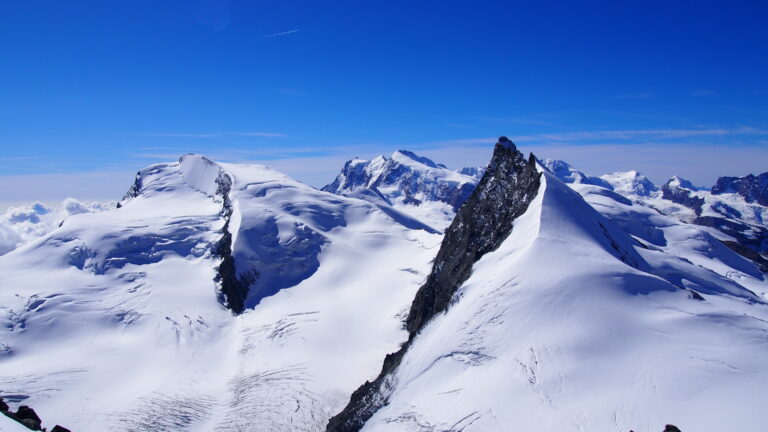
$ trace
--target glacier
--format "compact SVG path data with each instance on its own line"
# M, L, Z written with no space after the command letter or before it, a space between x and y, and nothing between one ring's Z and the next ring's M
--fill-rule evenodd
M765 278L765 207L758 201L760 182L728 180L722 191L699 188L676 176L659 188L637 171L592 177L561 161L514 156L540 178L533 192L501 179L502 158L487 167L453 170L408 150L368 160L351 159L334 181L320 191L262 165L221 163L193 154L142 169L121 201L106 203L64 203L60 209L33 205L6 211L0 229L14 223L0 265L0 395L13 407L32 405L47 426L58 423L75 431L136 431L507 430L511 429L653 431L670 422L685 430L763 430L768 424L757 414L766 394L768 376L760 363L768 348L768 282ZM470 261L464 277L427 314L411 319L432 274L440 274L445 261L439 253L446 238L465 238L474 223L480 243L499 237ZM365 385L378 380L386 384L370 394L376 408L353 429L340 429L328 420L346 413ZM526 206L509 218L494 218L514 207L511 196L526 196ZM457 258L470 250L455 240L446 246ZM0 430L18 430L17 424L0 415ZM506 152L518 152L509 140L499 140Z

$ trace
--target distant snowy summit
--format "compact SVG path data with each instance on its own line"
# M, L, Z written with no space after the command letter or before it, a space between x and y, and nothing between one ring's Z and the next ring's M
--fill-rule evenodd
M735 193L742 196L748 203L756 202L764 206L768 206L768 171L757 176L750 174L743 177L720 177L712 188L712 194L716 195L730 193Z
M635 170L592 177L561 161L547 159L539 162L547 169L565 183L595 185L614 191L638 205L646 206L658 212L687 223L713 228L720 232L721 240L733 250L757 264L764 272L768 272L768 207L762 203L768 201L768 172L756 176L751 174L743 177L720 177L710 190L697 187L691 182L679 176L673 176L660 188L653 184L646 176Z
M759 269L766 207L746 200L738 191L713 194L676 177L658 189L636 172L594 178L562 162L525 157L510 140L501 137L488 167L453 170L409 151L350 163L324 192L261 165L220 163L196 154L142 169L120 203L68 216L46 233L0 257L0 391L15 411L20 403L31 405L46 418L78 431L186 430L190 431L333 430L364 431L651 430L672 420L684 430L768 430L768 419L754 415L768 395L768 373L761 363L768 354L768 277ZM44 208L9 211L4 218L17 224L45 220ZM86 209L70 203L70 214Z
M756 355L768 353L768 344L762 336L767 328L766 277L752 264L723 245L708 229L665 216L645 203L659 191L637 172L602 177L614 183L609 188L592 184L590 178L562 163L548 163L559 176L532 157L525 158L508 139L501 137L486 173L447 230L428 277L414 298L405 324L410 336L400 349L384 357L379 376L362 384L352 395L347 406L328 423L327 432L377 432L449 430L493 432L511 430L657 430L672 421L681 428L668 425L664 431L719 430L736 421L743 430L763 430L767 426L754 393L765 395L768 376Z
M349 160L333 182L323 187L322 190L336 194L384 202L407 214L423 218L440 228L448 224L459 207L467 200L482 175L483 169L473 167L455 171L431 160L407 150L399 150L388 156L381 155L371 160L355 159Z

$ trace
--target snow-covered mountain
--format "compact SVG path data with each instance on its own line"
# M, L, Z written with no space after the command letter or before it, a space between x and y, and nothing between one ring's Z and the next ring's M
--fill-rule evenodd
M741 195L748 203L756 202L764 206L768 206L768 172L755 176L752 174L742 177L720 177L712 188L712 194L716 195L733 193Z
M564 183L591 184L604 187L613 190L614 187L608 182L599 177L593 177L585 174L564 161L551 159L545 159L537 161L554 175L561 179Z
M600 179L609 184L611 189L619 193L626 195L649 196L659 189L646 177L634 169L626 172L617 172L600 176Z
M358 197L375 202L383 202L403 212L425 221L440 230L449 224L457 210L471 194L482 172L481 168L465 168L457 172L407 150L398 150L388 157L382 155L371 160L353 159L347 162L340 173L333 182L325 186L322 190L341 195Z
M377 373L379 360L407 337L400 322L427 270L441 237L411 218L360 200L319 191L262 166L220 164L189 154L176 163L157 164L141 171L119 208L69 217L58 230L0 257L0 392L12 405L22 403L34 407L44 421L58 423L76 431L116 431L321 430L329 417L340 410L354 387Z
M721 177L710 190L696 187L689 181L678 176L672 177L659 189L643 175L636 171L604 175L599 178L589 176L579 171L562 161L545 160L540 162L547 170L564 182L570 184L590 184L600 186L616 192L630 201L683 222L714 228L713 235L733 250L757 264L764 272L768 272L768 225L768 208L757 201L762 189L758 180L768 175L738 177Z
M768 424L757 414L768 389L768 373L760 362L768 350L768 283L760 269L765 207L737 192L711 193L676 177L658 189L637 172L592 178L561 161L525 158L508 139L501 138L488 167L455 171L406 150L368 161L350 160L335 181L320 191L263 166L218 163L196 154L142 169L120 203L59 219L52 228L0 257L0 396L13 407L32 405L48 427L56 422L75 431L168 431L475 430L577 430L655 431L672 422L684 430L764 430ZM0 430L13 430L7 419L0 415Z
M768 375L761 360L768 354L768 303L754 292L766 292L766 280L754 265L719 243L707 230L663 216L604 188L584 183L568 186L539 164L540 181L534 181L520 152L509 153L510 142L499 140L491 166L507 161L508 169L490 170L447 231L427 283L419 291L408 318L410 340L397 352L384 359L381 376L356 391L346 409L331 421L328 431L382 431L629 430L654 431L671 422L684 430L765 430L768 422L759 412L768 394ZM484 212L489 208L512 208L512 219L495 219L499 211ZM480 238L492 243L490 250L464 239ZM503 200L490 206L487 200ZM495 234L486 231L494 223Z

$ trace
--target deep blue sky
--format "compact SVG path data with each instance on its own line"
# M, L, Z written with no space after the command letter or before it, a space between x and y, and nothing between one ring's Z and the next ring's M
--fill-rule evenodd
M62 194L101 199L118 195L130 184L132 170L191 151L230 161L262 161L316 186L330 181L345 159L410 148L453 166L484 163L492 138L504 134L516 140L522 149L565 160L590 173L638 168L659 183L676 172L707 186L718 176L768 170L768 2L709 1L620 2L342 1L59 1L16 0L0 2L0 202L57 198Z

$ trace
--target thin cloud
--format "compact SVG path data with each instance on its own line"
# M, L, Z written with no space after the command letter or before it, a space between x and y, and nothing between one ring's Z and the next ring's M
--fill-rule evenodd
M551 128L564 129L566 128L562 126L549 121L535 118L519 117L506 117L502 118L490 117L479 117L479 120L489 124L499 125L512 124L517 124L537 126L541 126Z
M622 130L586 131L534 135L533 138L555 141L609 140L626 140L656 138L659 139L673 139L697 137L712 136L751 135L767 135L768 131L750 127L741 127L737 128L720 128L698 129L644 129Z
M648 99L652 97L652 95L648 93L623 93L625 94L620 94L614 95L615 100L616 99Z
M295 89L284 87L282 87L277 89L281 93L290 95L295 96L300 96L303 94L302 93Z
M485 137L481 138L474 138L460 139L450 140L432 141L426 144L431 145L460 145L483 144L491 144L495 143L498 137Z
M226 136L239 136L262 137L287 137L287 134L274 132L227 132L205 133L156 133L152 132L150 133L128 133L127 135L135 136L154 137L164 137L187 138L214 138Z
M188 138L210 138L218 136L218 134L203 134L181 133L127 133L127 135L135 136L156 137L165 137Z
M292 29L292 30L276 33L265 35L258 38L259 39L267 39L284 36L296 33L300 31L300 29Z
M282 133L266 132L230 132L228 133L224 133L224 135L244 136L267 137L286 137L287 135Z
M700 90L693 91L691 94L698 97L703 97L715 95L715 92L711 90L704 89L700 89Z
M579 145L588 144L605 145L618 141L625 145L632 144L642 141L677 140L706 137L718 138L733 137L763 137L768 136L768 130L751 127L738 127L734 128L675 129L638 129L616 130L581 131L510 136L508 137L515 142L530 144L558 144ZM428 146L453 146L476 145L488 145L496 142L497 137L478 137L472 138L432 141L422 144ZM754 139L749 139L752 143L765 141Z

